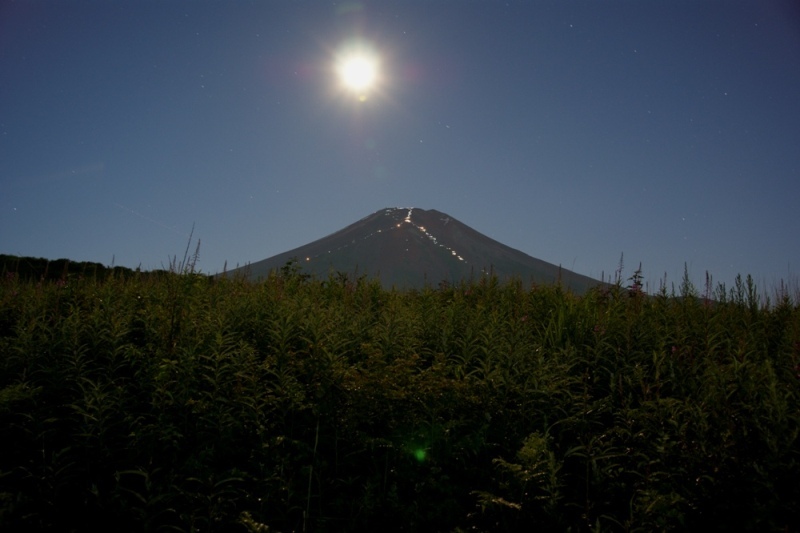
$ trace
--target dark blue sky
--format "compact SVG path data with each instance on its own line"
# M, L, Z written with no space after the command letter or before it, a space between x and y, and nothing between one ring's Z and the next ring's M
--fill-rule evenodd
M685 264L699 287L706 272L729 285L737 273L752 274L762 287L799 277L800 265L800 12L796 2L684 1L497 2L459 1L348 2L58 1L0 2L0 252L158 269L183 252L193 223L201 244L199 268L208 273L269 257L324 236L379 209L396 205L439 209L515 249L590 276L613 273L623 252L628 277L640 262L652 289L664 275L678 284ZM332 63L343 46L354 41L371 48L380 58L380 82L363 102L340 88Z

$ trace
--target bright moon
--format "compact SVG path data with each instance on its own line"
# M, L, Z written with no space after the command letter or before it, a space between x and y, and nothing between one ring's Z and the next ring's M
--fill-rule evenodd
M369 87L375 79L375 67L374 63L365 57L353 57L343 62L340 72L343 81L347 86L357 90L361 90Z
M339 77L344 86L350 90L362 93L373 86L376 82L378 71L377 62L375 58L363 52L353 53L343 57L339 60L337 69Z

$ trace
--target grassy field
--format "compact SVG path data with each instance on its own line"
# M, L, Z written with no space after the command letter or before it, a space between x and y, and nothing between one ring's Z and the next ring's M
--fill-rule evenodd
M674 293L651 296L621 285L576 296L552 286L528 286L489 279L421 291L385 291L375 282L338 275L324 281L308 279L288 268L259 283L184 274L83 277L70 274L55 280L29 281L5 271L0 285L0 531L274 531L641 531L704 530L800 531L800 306L795 298L778 294L767 306L748 279L701 297L687 281Z

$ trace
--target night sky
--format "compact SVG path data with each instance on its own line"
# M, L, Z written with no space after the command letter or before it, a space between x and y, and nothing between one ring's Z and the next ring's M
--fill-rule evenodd
M201 242L198 269L208 274L263 259L321 238L383 207L402 206L441 210L487 235L535 257L593 277L613 275L623 253L626 278L640 263L652 291L666 274L668 284L679 284L685 265L699 289L707 273L730 286L737 273L752 275L761 288L798 279L800 264L800 8L795 1L591 1L587 2L403 1L346 2L232 1L4 1L0 2L0 253L156 269L183 255L191 229ZM349 91L338 77L336 63L352 48L370 52L378 62L376 84L364 90Z

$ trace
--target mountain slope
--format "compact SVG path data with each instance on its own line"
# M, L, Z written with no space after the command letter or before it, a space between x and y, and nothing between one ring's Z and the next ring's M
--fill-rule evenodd
M518 276L523 282L554 283L558 281L575 292L584 292L600 282L530 256L483 235L452 217L439 211L414 208L387 208L376 212L324 238L232 271L226 274L243 274L252 279L258 279L296 259L303 271L325 279L331 272L344 272L350 274L377 276L385 287L420 288L427 284L435 286L443 281L454 283L492 273L502 280Z

